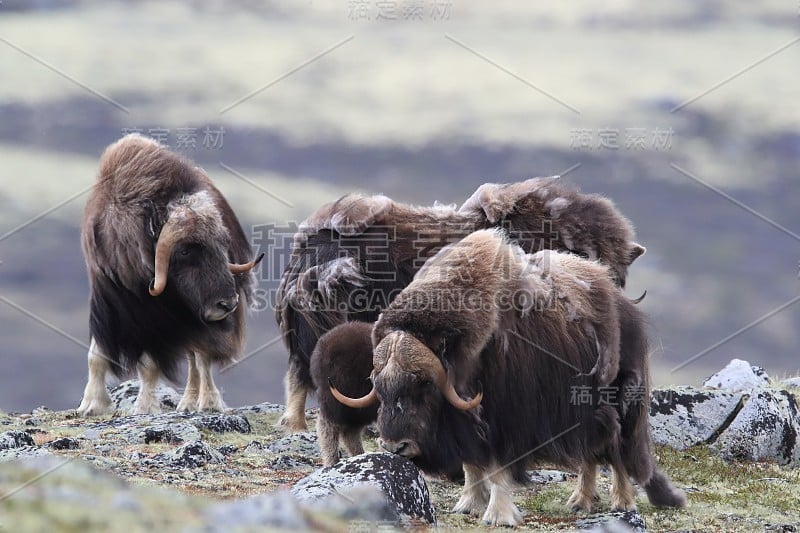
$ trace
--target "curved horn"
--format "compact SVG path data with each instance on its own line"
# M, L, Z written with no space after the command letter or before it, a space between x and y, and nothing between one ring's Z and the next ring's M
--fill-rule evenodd
M635 299L631 299L630 301L634 304L637 304L641 302L645 297L647 293L646 289L641 296Z
M164 225L161 231L156 245L155 256L155 277L150 281L149 292L151 296L158 296L164 291L166 286L169 266L172 250L183 234L178 224L169 219Z
M262 253L257 257L247 263L242 264L230 263L228 265L230 272L234 274L240 274L248 272L254 268L264 257L264 253Z
M342 394L342 393L338 391L332 383L331 378L328 378L329 385L331 394L341 403L349 407L356 408L363 408L371 406L378 401L377 392L373 386L368 394L360 398L351 398Z
M436 384L447 401L457 409L466 411L476 407L482 402L483 393L479 392L470 400L465 400L460 397L456 391L453 384L449 382L445 369L441 362L436 358L437 363L434 368Z

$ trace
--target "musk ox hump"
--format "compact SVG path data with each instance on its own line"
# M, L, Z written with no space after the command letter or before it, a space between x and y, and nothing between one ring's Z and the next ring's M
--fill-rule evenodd
M538 194L543 201L548 199L551 191L547 188L559 176L545 177L532 178L522 182L507 184L488 183L481 185L465 203L459 208L459 212L466 214L483 214L489 223L495 224L512 212L521 199L531 194Z
M342 235L349 236L361 234L368 228L378 223L393 204L392 200L383 195L365 196L358 194L348 194L333 202L326 204L315 211L300 225L300 232L307 234L312 234L324 229L333 230Z

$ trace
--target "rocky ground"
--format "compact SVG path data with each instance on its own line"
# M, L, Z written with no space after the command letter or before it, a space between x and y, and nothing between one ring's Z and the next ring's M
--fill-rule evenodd
M343 461L331 469L321 469L315 433L286 436L275 426L283 407L269 404L233 409L221 414L172 413L178 394L166 386L159 392L164 414L135 416L125 415L137 391L136 382L127 382L112 391L119 409L115 415L85 420L72 411L53 412L41 407L28 414L0 414L0 531L249 531L267 529L366 531L431 527L434 522L441 528L476 529L482 527L477 517L449 514L461 488L457 484L422 476L409 462L387 454L371 453ZM624 530L614 521L621 519L638 531L797 531L800 527L800 447L796 438L800 425L792 380L776 384L749 366L732 362L726 373L708 379L704 387L657 391L651 406L651 420L660 464L690 497L687 510L658 510L639 497L639 513L608 515L608 471L599 476L601 499L593 515L574 515L563 506L575 482L574 475L543 464L543 469L531 472L532 484L515 492L515 502L525 514L524 530ZM366 435L367 451L377 452L374 436ZM308 411L312 429L317 413Z

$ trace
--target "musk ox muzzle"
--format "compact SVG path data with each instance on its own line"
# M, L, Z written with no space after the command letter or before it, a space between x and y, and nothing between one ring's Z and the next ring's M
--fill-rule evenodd
M468 410L476 408L482 400L483 395L481 391L469 400L461 398L450 380L440 359L423 343L408 333L402 332L392 332L382 339L375 349L373 361L374 366L373 379L379 375L390 377L393 373L406 372L424 376L437 386L438 390L451 405L461 410ZM350 398L338 391L331 382L330 387L331 393L336 399L345 405L355 408L362 408L373 404L379 400L379 394L374 386L367 395L360 398Z

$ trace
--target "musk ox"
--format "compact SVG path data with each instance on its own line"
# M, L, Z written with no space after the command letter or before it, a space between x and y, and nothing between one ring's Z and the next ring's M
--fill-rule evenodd
M382 448L411 459L428 472L455 477L464 471L465 487L454 511L469 513L484 512L483 520L494 525L518 525L522 519L508 492L514 483L525 481L527 467L546 461L580 471L578 485L567 503L575 510L589 510L596 494L595 479L597 464L609 464L613 471L611 506L623 510L635 509L635 491L629 477L642 485L653 505L683 506L686 498L656 466L651 450L647 413L649 404L647 342L641 312L611 284L603 266L571 255L545 250L528 256L496 230L482 230L438 252L380 316L373 329L374 362L373 389L362 398L347 398L332 387L331 393L353 408L379 401L378 424ZM602 351L618 348L619 371L609 385L603 385L598 374L589 375Z
M221 410L224 404L212 378L211 362L232 362L242 351L244 331L244 308L240 301L250 299L255 280L251 272L258 260L253 260L250 245L231 207L200 168L153 140L133 133L108 146L101 158L98 177L85 208L81 239L90 282L90 325L91 343L88 357L89 377L78 412L86 417L111 411L111 401L104 382L109 369L120 377L136 366L141 382L134 413L150 413L157 408L153 390L161 374L173 380L180 361L188 357L189 367L187 386L178 410Z
M424 262L447 244L455 242L472 232L483 228L500 227L527 252L549 249L563 250L608 264L617 283L624 286L629 265L646 250L634 241L632 225L615 207L611 201L599 195L584 194L554 178L535 178L520 183L483 185L457 210L451 206L418 207L395 202L384 196L365 196L350 194L321 207L306 219L295 236L292 254L283 274L277 293L276 317L289 353L289 366L286 376L286 412L281 422L289 432L306 430L304 410L307 394L315 388L309 372L309 361L319 336L347 320L373 322L398 292L408 285ZM614 361L611 370L601 372L606 376L613 374Z
M324 466L330 466L338 461L340 441L351 456L363 454L361 434L364 427L375 420L377 416L377 405L372 404L363 408L348 407L337 400L330 391L328 383L335 383L340 393L353 397L360 397L368 393L371 388L369 376L373 368L371 335L372 331L372 324L363 322L346 322L325 333L318 341L311 358L310 370L312 378L317 388L317 398L320 410L317 422L317 432Z

